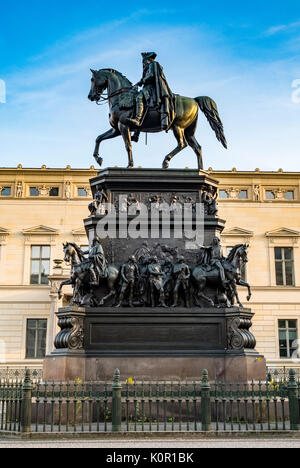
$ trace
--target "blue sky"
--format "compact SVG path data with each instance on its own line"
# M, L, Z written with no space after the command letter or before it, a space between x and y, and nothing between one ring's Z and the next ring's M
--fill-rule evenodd
M205 168L252 170L258 167L265 170L299 170L300 103L292 101L292 83L300 78L300 1L225 1L203 2L151 1L148 6L139 2L115 2L67 0L19 0L15 3L0 0L0 79L5 80L7 88L7 103L0 105L0 166L15 166L20 163L25 167L39 167L45 164L49 167L87 167L94 163L92 156L94 141L97 135L109 129L107 106L99 107L87 100L90 84L90 68L114 68L124 73L131 81L136 82L141 78L142 67L140 52L155 49L173 91L191 97L209 95L217 102L224 125L229 148L226 152L216 139L204 117L200 116L197 137L203 147ZM160 167L163 157L177 145L172 135L150 135L147 147L142 137L139 144L134 146L135 165ZM103 144L101 153L105 166L126 165L127 157L121 138ZM190 148L173 158L172 167L196 167L196 159Z

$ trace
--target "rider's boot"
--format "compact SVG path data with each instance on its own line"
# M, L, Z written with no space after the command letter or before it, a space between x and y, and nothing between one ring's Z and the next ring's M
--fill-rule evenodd
M90 286L98 286L98 282L96 274L94 270L92 269L90 270L91 278Z
M166 131L167 130L168 130L169 125L169 121L168 114L164 113L161 116L161 126L162 130Z
M228 280L226 280L224 268L220 268L220 275L223 287L226 289L227 288L229 283Z
M144 108L143 97L141 96L142 97L138 97L136 103L136 117L133 119L129 118L128 121L128 123L137 127L140 127L141 125L144 112Z

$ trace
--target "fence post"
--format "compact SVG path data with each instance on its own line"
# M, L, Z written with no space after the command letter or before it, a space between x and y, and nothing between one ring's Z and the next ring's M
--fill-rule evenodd
M208 372L205 368L202 373L201 390L201 402L202 424L202 431L210 431L211 429L211 408L210 389L211 389L208 376Z
M298 398L299 394L298 389L298 385L295 378L295 373L294 369L290 369L289 373L288 392L289 403L290 421L290 429L293 430L298 430L300 429L299 418L299 402Z
M121 402L122 394L122 385L120 379L120 373L119 369L115 369L112 387L112 432L122 432L122 400Z
M32 387L31 374L29 369L26 369L24 383L23 381L22 391L21 424L21 432L26 433L31 432L31 427L32 405Z

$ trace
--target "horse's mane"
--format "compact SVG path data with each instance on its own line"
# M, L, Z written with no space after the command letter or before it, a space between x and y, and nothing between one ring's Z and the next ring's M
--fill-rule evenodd
M230 252L227 258L226 259L229 263L230 261L231 263L234 258L236 254L237 250L243 246L243 244L237 244L239 245L234 246Z
M76 251L79 257L80 261L83 261L85 258L83 253L79 246L77 244L69 242L68 244L72 246Z
M106 71L107 71L111 73L115 74L122 78L122 79L127 81L129 85L130 84L132 87L132 82L124 75L120 72L114 69L110 68L106 68L101 70Z

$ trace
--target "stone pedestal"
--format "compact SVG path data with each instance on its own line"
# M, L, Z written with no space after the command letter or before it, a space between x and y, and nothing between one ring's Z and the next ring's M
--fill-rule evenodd
M211 189L217 190L218 182L207 173L203 171L174 169L166 171L159 169L130 169L110 168L99 172L99 176L90 181L94 196L98 186L104 187L108 197L108 202L116 211L116 239L106 238L102 243L109 263L116 264L122 264L128 260L128 255L134 253L136 249L140 247L143 241L147 240L150 250L158 243L174 248L176 247L183 254L190 265L194 266L196 258L194 249L189 248L192 242L184 235L180 238L173 237L176 226L174 215L171 210L170 217L170 235L165 238L162 227L167 215L162 211L154 222L151 212L151 200L159 199L160 205L164 203L176 211L175 200L181 207L185 203L200 204L202 193ZM148 210L148 214L138 216L143 225L149 227L148 238L139 237L135 239L129 236L120 238L120 229L128 228L136 216L128 214L124 222L124 213L120 212L119 197L126 195L130 206L130 200L136 200L137 205L143 204ZM203 205L203 217L200 221L199 231L204 231L201 240L201 245L210 245L214 236L220 236L225 226L225 221L216 216L208 215ZM105 216L103 211L83 221L85 226L90 243L97 234L97 225ZM151 224L152 217L152 227L157 223L158 236L152 237ZM194 212L192 219L192 228L195 229L196 217Z
M119 368L123 379L131 377L142 380L200 379L203 369L208 369L210 378L231 381L265 380L266 374L266 364L264 358L255 351L256 341L250 330L253 313L248 308L221 308L226 302L217 287L206 287L205 294L221 307L208 308L208 299L196 299L196 292L189 308L154 308L141 306L149 303L149 299L133 301L136 307L115 309L115 296L101 308L62 308L57 313L60 330L55 339L55 350L45 358L44 379L58 381L80 379L88 381L111 380L115 368ZM199 209L202 214L199 227L196 213L203 198L211 200L213 206L218 184L207 172L190 170L130 169L111 168L100 171L97 177L90 181L93 194L101 190L106 192L109 205L98 207L98 211L83 222L90 242L99 234L99 225L107 219L107 213L115 213L116 237L108 236L101 241L108 263L119 268L129 257L141 249L143 241L147 240L146 250L162 263L166 260L166 251L174 263L178 254L183 255L191 269L197 265L197 251L200 245L211 245L213 238L221 234L225 226L225 221L217 217L216 209L209 210L209 201ZM201 242L192 241L186 236L176 237L177 215L183 204L190 204L191 228L202 231ZM152 235L153 220L151 208L155 200L160 206L163 202L174 211L167 214L170 218L170 235L166 236L163 227L167 211L159 210L154 222L156 236ZM128 236L127 229L136 219L149 229L146 236ZM100 304L107 291L106 281L94 291L95 300L92 304ZM119 196L127 196L125 205L121 205ZM141 206L148 208L141 213Z
M235 308L225 309L177 309L125 308L121 309L103 308L96 309L64 308L57 313L61 330L55 339L56 350L46 358L44 366L44 380L72 380L77 378L90 381L111 379L115 368L119 368L123 379L131 377L140 380L171 379L199 379L204 368L208 369L210 378L231 381L265 380L266 374L266 362L255 350L256 341L250 330L253 313L248 309Z

